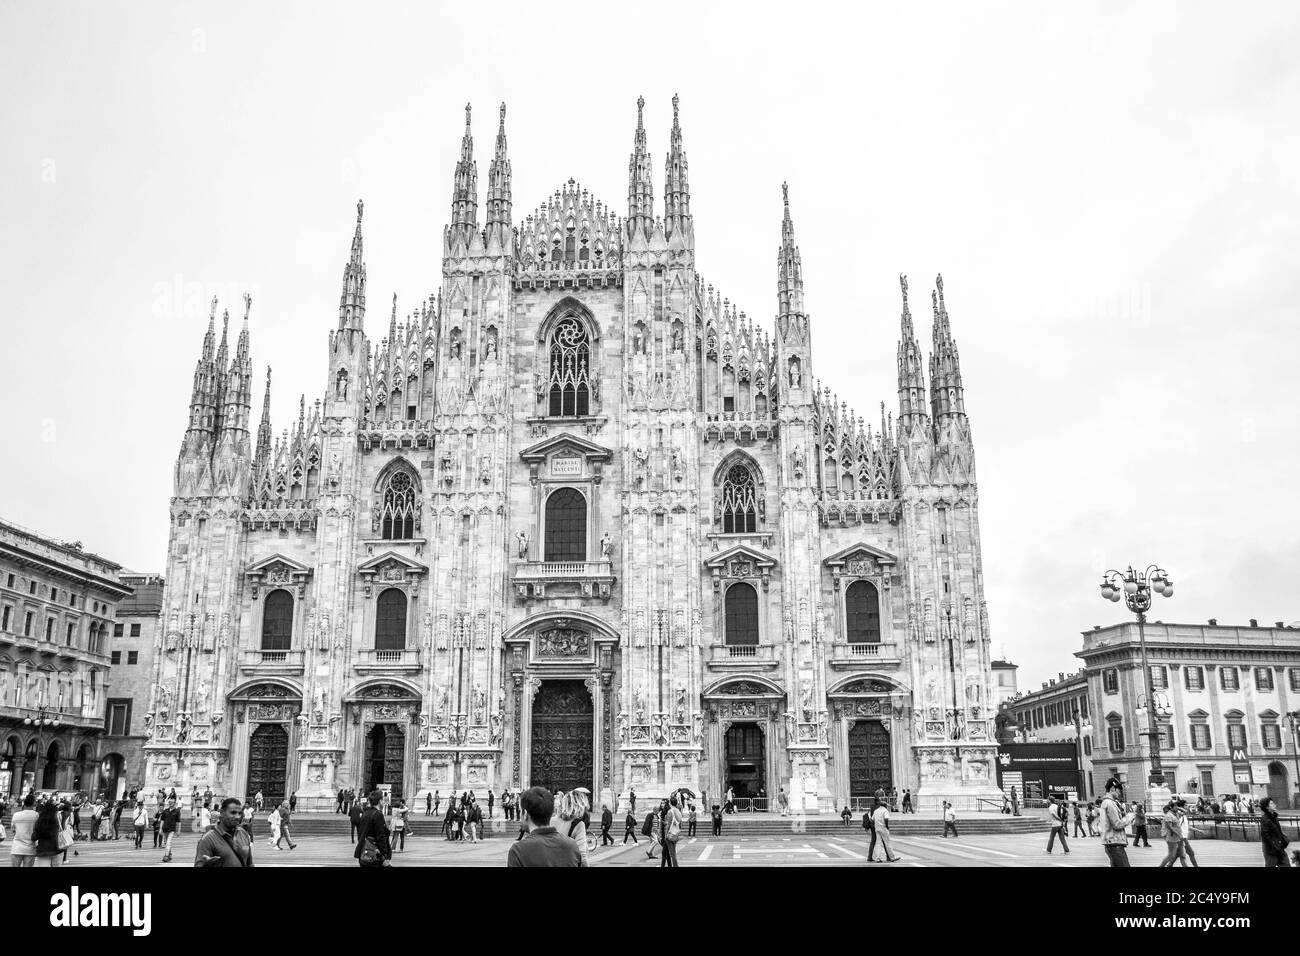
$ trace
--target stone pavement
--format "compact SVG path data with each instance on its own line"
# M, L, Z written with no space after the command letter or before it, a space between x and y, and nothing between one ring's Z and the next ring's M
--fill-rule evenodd
M1045 852L1046 834L1002 834L955 838L925 837L896 837L892 844L903 860L895 864L873 864L882 867L944 867L981 866L1004 867L1106 867L1108 861L1097 837L1071 840L1071 854ZM677 853L682 866L867 866L866 843L859 828L840 835L793 833L789 836L683 837ZM447 842L437 835L409 837L405 851L394 854L395 866L504 866L514 830L499 834L475 844ZM78 856L69 855L68 866L191 867L198 836L187 832L175 839L173 863L161 864L161 851L151 849L152 836L147 834L143 850L135 851L130 840L77 844ZM325 835L300 837L296 851L270 849L264 834L255 844L254 857L256 867L331 866L356 866L347 836ZM1263 861L1258 844L1198 839L1192 844L1201 865L1259 867ZM592 866L658 867L659 861L645 858L646 840L592 851ZM1150 849L1129 847L1129 861L1136 867L1155 867L1165 855L1165 846L1153 842ZM877 859L884 855L877 845Z

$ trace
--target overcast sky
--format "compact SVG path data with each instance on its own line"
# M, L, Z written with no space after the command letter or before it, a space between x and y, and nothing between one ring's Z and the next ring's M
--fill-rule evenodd
M253 292L253 364L274 366L273 424L277 433L325 388L327 332L334 326L357 197L364 197L370 334L383 335L393 292L404 310L438 288L442 237L467 101L473 101L480 185L485 187L498 103L505 99L517 221L571 175L622 214L638 94L644 95L659 207L674 91L680 94L701 276L769 329L773 326L782 180L788 180L813 327L814 374L870 421L895 404L899 272L908 273L927 351L929 287L941 271L963 368L978 464L985 577L995 649L1021 664L1022 687L1074 668L1081 630L1120 619L1096 594L1100 570L1133 562L1165 564L1178 588L1151 616L1192 623L1299 620L1297 345L1300 341L1300 36L1295 3L1081 5L692 5L659 9L618 5L302 4L9 3L0 8L0 516L88 547L135 570L164 571L168 501L210 294L241 315L240 293Z

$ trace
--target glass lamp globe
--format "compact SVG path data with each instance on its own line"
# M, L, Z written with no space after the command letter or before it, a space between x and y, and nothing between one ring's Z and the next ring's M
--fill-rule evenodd
M1118 602L1120 599L1120 592L1116 590L1112 589L1110 596L1110 600L1113 602Z
M1136 593L1138 589L1138 585L1136 580L1130 577L1125 579L1123 586L1125 592L1131 595Z

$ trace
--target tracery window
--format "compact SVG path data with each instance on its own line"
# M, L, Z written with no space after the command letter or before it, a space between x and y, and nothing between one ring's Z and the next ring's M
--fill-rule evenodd
M722 506L723 533L752 533L756 531L757 519L757 498L754 478L752 473L747 467L738 464L731 467L728 471L723 485Z
M392 540L401 540L414 538L414 523L416 504L416 494L413 480L406 471L398 470L391 475L385 486L381 506L381 538Z
M559 322L552 336L550 355L549 400L549 415L554 417L567 416L584 416L590 414L590 396L591 390L590 367L591 355L590 342L586 329L577 318L567 317Z

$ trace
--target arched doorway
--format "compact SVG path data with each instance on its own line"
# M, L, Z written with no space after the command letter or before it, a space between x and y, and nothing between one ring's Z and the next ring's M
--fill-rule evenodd
M387 784L391 789L392 798L396 800L404 797L403 786L405 759L406 736L400 725L393 723L381 723L373 726L366 735L364 772L367 792Z
M0 759L0 795L14 795L16 786L16 774L19 746L19 740L15 737L9 737L6 742L4 752Z
M91 759L89 744L83 743L78 749L73 769L74 773L71 790L80 791L86 790L88 765Z
M567 791L579 787L594 787L594 708L591 695L583 681L575 679L544 680L533 702L531 728L530 785L545 787L552 791Z
M99 774L98 787L109 800L118 800L123 798L124 794L125 782L123 778L124 760L121 754L112 753L104 757L99 766Z
M1274 760L1268 764L1268 795L1273 798L1276 808L1281 809L1290 806L1290 791L1287 770L1283 762Z
M849 731L848 738L850 793L851 798L871 798L878 789L888 792L892 786L892 767L890 753L890 735L883 723L877 720L859 720L854 722Z
M250 736L247 794L250 799L260 791L263 795L266 806L276 806L286 798L289 735L284 725L277 723L259 725Z
M725 736L726 770L723 788L731 788L736 798L757 798L761 794L766 796L766 751L764 730L756 723L735 723L728 728Z
M57 789L58 773L58 765L60 757L60 748L58 742L54 741L50 745L47 751L42 777L42 788L49 790Z

